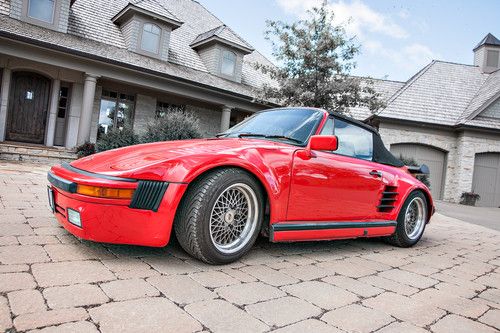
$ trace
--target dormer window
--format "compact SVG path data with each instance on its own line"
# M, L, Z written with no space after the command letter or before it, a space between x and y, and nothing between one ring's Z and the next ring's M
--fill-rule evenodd
M163 60L168 60L168 55L171 32L183 25L175 16L157 1L129 0L130 2L112 18L112 21L119 26L122 31L126 44L128 50L151 57Z
M500 52L497 50L487 50L486 57L486 65L487 67L498 68L499 66L499 62Z
M160 43L161 37L161 28L155 24L149 23L144 23L143 26L141 38L141 42L140 46L142 50L148 52L156 54L160 53L159 52Z
M235 53L231 51L225 50L222 52L221 69L221 74L224 75L230 76L234 76L235 73L237 56L236 53Z
M31 18L45 22L53 25L54 20L55 8L55 0L28 0L28 6L27 15Z

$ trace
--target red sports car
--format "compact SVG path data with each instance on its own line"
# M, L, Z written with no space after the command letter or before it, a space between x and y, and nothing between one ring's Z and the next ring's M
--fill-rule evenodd
M168 244L173 229L180 244L188 253L208 263L221 264L231 262L241 257L251 248L260 233L273 242L343 239L361 237L383 237L395 246L408 247L418 242L434 210L430 191L412 173L419 171L405 166L385 148L378 133L371 127L342 115L315 108L278 108L257 113L215 138L144 144L103 152L73 162L52 167L48 175L50 205L59 222L71 233L81 238L101 242L161 247Z

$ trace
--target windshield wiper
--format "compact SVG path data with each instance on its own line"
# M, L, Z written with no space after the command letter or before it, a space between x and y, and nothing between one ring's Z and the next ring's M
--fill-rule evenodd
M301 144L303 143L303 142L297 139L291 137L280 135L269 135L254 133L239 133L238 136L239 138L244 137L260 137L272 139L283 139Z

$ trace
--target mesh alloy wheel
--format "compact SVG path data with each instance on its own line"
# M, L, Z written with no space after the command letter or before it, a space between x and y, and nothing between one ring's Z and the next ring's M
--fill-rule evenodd
M236 183L226 188L219 196L213 206L210 218L210 237L213 244L221 253L228 254L236 253L250 241L257 225L259 213L259 207L256 194L250 186L242 183Z

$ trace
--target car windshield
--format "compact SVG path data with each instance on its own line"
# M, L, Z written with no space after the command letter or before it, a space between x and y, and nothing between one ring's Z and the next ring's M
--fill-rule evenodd
M259 137L274 140L282 140L294 144L304 145L316 129L320 122L323 115L321 111L310 109L278 109L274 110L270 110L257 113L223 133L217 136L232 137Z

